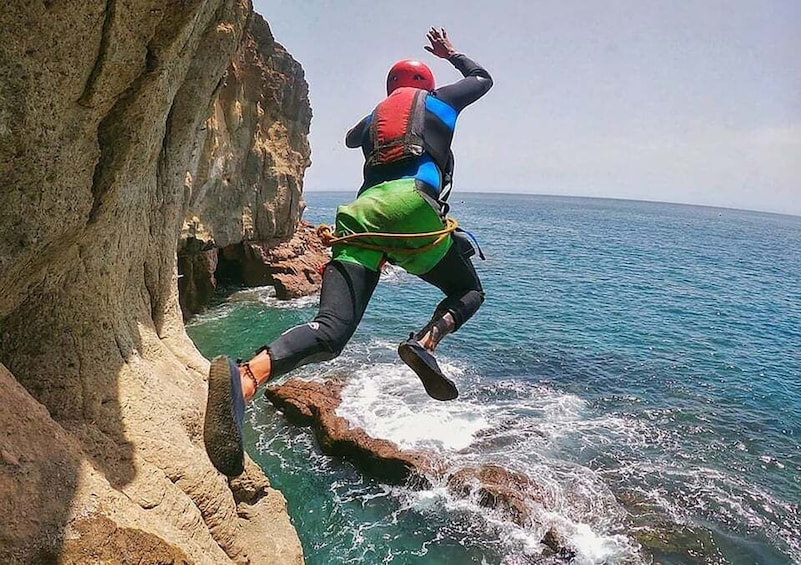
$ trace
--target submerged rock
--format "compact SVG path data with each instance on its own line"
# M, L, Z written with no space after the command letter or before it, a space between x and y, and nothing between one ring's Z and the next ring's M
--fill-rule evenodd
M479 467L463 468L453 473L448 477L447 484L448 488L452 493L464 497L474 497L479 505L500 511L503 515L515 523L523 527L531 525L531 504L543 504L542 489L527 476L521 473L509 470L497 465L484 465Z

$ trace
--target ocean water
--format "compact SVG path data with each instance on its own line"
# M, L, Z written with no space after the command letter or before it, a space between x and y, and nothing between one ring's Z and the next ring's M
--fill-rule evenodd
M532 509L540 525L522 529L470 501L452 498L441 484L424 491L385 486L361 475L348 461L322 455L308 429L293 427L261 397L248 408L247 450L284 493L309 565L348 563L503 564L560 563L542 556L540 538L553 526L576 553L572 563L692 563L801 564L801 217L711 208L614 200L456 193L451 214L478 237L488 260L475 262L488 298L474 319L442 343L437 356L461 389L460 398L447 404L428 399L413 373L395 356L396 344L427 321L440 296L436 289L396 269L386 271L354 340L337 360L300 369L293 375L311 379L342 376L348 380L339 413L376 436L390 439L405 447L434 449L446 456L454 468L477 463L497 463L528 475L543 487L547 504ZM268 287L221 295L217 304L186 328L206 357L222 353L244 357L288 328L315 315L316 297L277 303ZM310 193L306 220L331 223L336 205L352 198L347 193Z

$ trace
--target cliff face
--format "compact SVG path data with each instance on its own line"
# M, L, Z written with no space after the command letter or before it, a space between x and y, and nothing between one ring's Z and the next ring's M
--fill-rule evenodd
M0 562L85 562L89 561L222 563L230 560L269 563L302 563L300 545L286 514L283 499L251 463L245 476L229 483L213 470L204 452L200 436L207 364L185 335L177 295L176 248L186 210L214 227L216 237L235 237L237 220L247 229L246 213L218 221L202 210L217 185L199 164L207 146L216 142L208 132L207 119L222 120L234 136L249 117L232 97L213 106L216 93L226 93L224 77L253 15L248 0L197 0L182 2L80 0L76 2L11 2L0 11L0 237ZM302 126L293 131L293 118L265 133L265 139L296 136L287 146L302 148L279 165L287 170L276 184L250 190L276 190L275 205L249 211L254 230L292 230L297 218L285 225L275 218L300 207L298 176L309 159ZM253 184L265 181L259 172L275 166L266 153L241 151ZM256 114L275 111L269 100L253 102ZM297 83L273 87L290 99ZM296 116L305 113L300 96ZM280 182L295 188L282 193Z
M187 181L189 196L182 237L212 238L220 248L246 240L288 239L294 234L302 208L302 175L310 163L310 150L307 139L311 117L307 86L301 66L275 41L266 22L258 14L254 14L247 27L239 49L224 76L210 116L200 130Z
M325 261L325 256L315 238L307 235L294 243L285 245L296 234L304 204L302 198L302 175L310 163L310 151L307 139L311 118L307 87L301 66L275 41L266 22L255 14L246 29L239 49L225 74L210 116L201 128L185 183L188 194L188 203L179 244L180 302L186 317L204 308L216 286L216 271L218 267L235 282L251 285L274 284L280 297L289 297L317 290L319 282L318 265ZM275 248L281 244L292 252L281 254L289 265L279 266L271 261Z

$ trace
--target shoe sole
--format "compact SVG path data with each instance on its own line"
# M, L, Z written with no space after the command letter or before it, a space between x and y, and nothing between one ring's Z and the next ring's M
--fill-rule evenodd
M231 386L232 377L228 358L224 356L219 356L211 361L208 383L208 393L204 425L204 442L208 456L216 469L228 477L234 477L240 475L244 470L244 454L242 437L236 422L233 412Z
M440 401L447 401L456 399L459 393L454 383L444 375L438 374L429 367L417 354L412 347L404 343L398 347L398 353L401 358L415 373L421 381L428 395L433 398Z

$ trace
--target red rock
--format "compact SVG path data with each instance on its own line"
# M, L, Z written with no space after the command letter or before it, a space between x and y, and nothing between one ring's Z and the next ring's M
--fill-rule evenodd
M326 454L347 457L364 472L380 480L394 484L405 483L417 488L430 488L430 477L444 477L447 464L438 454L430 452L404 450L388 440L373 438L360 428L351 427L347 420L335 414L341 400L341 392L345 384L342 380L331 380L320 382L291 379L281 385L268 388L264 394L292 423L313 428L320 447ZM447 487L454 496L474 498L479 505L496 510L508 520L522 527L534 526L533 507L545 504L544 490L526 475L497 465L462 468L451 473L447 479ZM544 537L542 543L561 556L571 557L571 553L557 532L551 528Z
M475 468L464 468L450 475L447 481L448 488L453 493L464 497L475 496L478 503L482 506L499 510L512 521L521 526L527 526L531 523L530 503L542 503L542 489L527 476L521 473L509 470L497 465L485 465Z
M319 291L321 283L320 267L330 260L329 252L321 243L314 227L310 223L302 221L292 239L287 242L249 242L245 244L245 260L243 264L243 276L247 285L269 284L275 287L277 299L289 299L310 295Z
M247 241L232 244L220 249L214 246L213 240L206 242L192 238L182 240L178 253L180 303L185 320L202 311L210 302L217 287L216 271L219 259L229 278L237 280L246 286L274 286L277 299L284 300L306 296L319 292L322 280L320 270L330 259L329 251L321 243L314 227L309 222L301 221L293 238L287 242L277 239L259 242Z
M321 449L327 454L347 457L368 474L388 483L396 484L409 482L421 488L431 484L427 477L441 474L441 467L433 454L401 449L391 441L373 438L360 428L352 428L347 420L337 415L335 411L341 400L340 393L344 385L341 381L329 381L322 383L291 379L280 386L266 389L265 396L291 421L299 425L312 426Z

